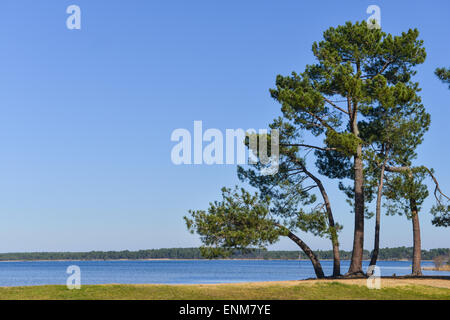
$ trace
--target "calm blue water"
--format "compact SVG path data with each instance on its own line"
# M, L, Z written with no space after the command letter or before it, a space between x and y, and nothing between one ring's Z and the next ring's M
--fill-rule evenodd
M315 277L310 261L299 261L285 260L279 261L239 260L171 261L51 261L29 262L0 262L0 286L16 286L54 284L66 284L67 277L66 270L69 265L78 265L81 270L81 284L103 284L112 283L135 284L156 283L175 284L208 283L242 282L259 281L297 280ZM380 266L382 275L404 275L410 273L411 267L411 262L405 261L381 261L378 265ZM332 261L323 261L322 265L327 276L332 273ZM450 272L423 271L427 275L450 275ZM348 269L349 261L342 261L342 271L344 272ZM432 266L432 262L423 262L422 266ZM368 264L367 260L364 264L366 269Z

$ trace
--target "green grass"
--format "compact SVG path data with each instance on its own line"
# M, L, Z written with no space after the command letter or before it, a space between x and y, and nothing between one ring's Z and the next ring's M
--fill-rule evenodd
M156 300L161 299L165 300L178 299L222 299L226 300L243 299L288 299L292 300L299 299L417 299L443 299L450 300L450 289L419 285L408 285L383 288L378 290L371 290L364 286L334 282L323 282L312 284L299 283L294 285L272 284L240 284L218 285L86 285L77 290L69 290L64 286L49 285L45 286L19 287L0 288L0 299L80 299L86 300L91 299L145 299Z

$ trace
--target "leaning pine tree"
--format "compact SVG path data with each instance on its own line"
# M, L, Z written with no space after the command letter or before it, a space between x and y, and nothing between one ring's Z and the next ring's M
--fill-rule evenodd
M280 136L278 167L277 172L268 174L266 165L261 163L257 146L255 150L251 148L251 144L247 143L252 153L257 157L258 161L246 170L241 167L237 170L240 179L259 189L260 193L252 194L243 189L239 190L222 189L222 201L211 202L207 211L203 210L193 210L185 219L188 228L191 232L199 234L203 243L201 250L204 257L228 256L235 250L245 251L257 248L264 248L278 240L280 236L286 236L299 246L306 256L310 259L317 277L322 279L325 275L320 262L313 250L297 235L297 231L310 232L317 236L327 237L331 240L334 260L333 269L333 276L340 276L340 264L338 238L338 233L341 228L334 220L329 198L320 179L307 169L305 158L301 157L297 143L301 142L296 127L280 118L275 120L271 126L272 130L276 129ZM320 201L312 191L317 189L320 196ZM255 139L262 141L261 136L256 136ZM273 139L270 133L268 138Z
M285 227L291 230L299 229L305 232L310 232L317 236L328 237L331 241L333 256L333 276L340 276L340 263L338 233L342 227L335 220L329 196L321 179L307 167L307 155L311 149L319 148L312 145L307 145L303 142L299 129L291 119L279 117L270 126L272 130L277 130L279 137L279 168L277 173L269 176L264 173L264 167L260 161L246 170L242 167L238 167L238 177L242 182L246 182L260 191L261 196L270 198L272 202L271 213L278 218L289 222ZM317 195L320 200L307 203L313 205L308 210L297 195L318 190L309 198L315 200ZM258 150L249 150L254 154L258 154Z
M271 213L271 201L269 197L261 197L257 194L250 194L247 190L235 188L236 189L222 188L222 200L210 203L208 210L191 210L188 216L184 217L187 227L191 232L199 234L203 244L200 248L203 257L209 258L230 256L233 252L246 252L256 249L264 249L269 245L275 243L282 236L288 237L300 247L312 263L317 278L324 278L325 274L318 258L308 245L292 232L292 228L298 228L297 224L304 224L289 218L282 221ZM320 216L311 217L311 220L304 223L323 225L325 223ZM314 201L307 194L304 203ZM303 197L301 189L292 191L298 191L299 197Z

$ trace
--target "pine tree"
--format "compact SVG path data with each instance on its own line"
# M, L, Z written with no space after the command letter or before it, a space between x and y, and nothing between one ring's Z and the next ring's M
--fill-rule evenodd
M243 167L238 167L238 176L241 181L246 182L258 189L263 197L269 197L272 201L271 211L274 216L284 220L286 228L294 232L298 230L305 232L310 232L317 236L327 237L331 240L333 255L333 276L340 276L340 259L338 233L342 228L335 220L329 196L321 180L307 168L307 155L311 149L317 149L318 147L304 144L301 135L300 130L296 124L288 119L280 117L269 126L273 130L277 130L279 138L279 168L277 173L271 176L262 173L262 163L258 162L246 171ZM309 194L313 190L317 190L321 200L317 201L315 194ZM251 150L252 154L258 154L258 150ZM307 210L307 205L311 206Z

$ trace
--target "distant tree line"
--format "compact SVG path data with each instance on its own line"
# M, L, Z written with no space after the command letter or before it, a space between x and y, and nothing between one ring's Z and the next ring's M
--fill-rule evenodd
M166 249L154 249L134 251L101 251L79 252L42 252L20 253L0 253L0 261L35 260L111 260L128 259L132 260L147 259L204 259L199 248L168 248ZM244 252L240 251L236 251L229 257L233 259L305 259L309 258L302 252L296 251L281 251L254 250ZM413 256L413 247L398 247L396 248L386 248L380 249L379 256L380 260L395 260L406 259L411 260ZM450 256L450 249L446 248L437 248L439 249L422 250L422 256L424 260L432 260L436 257L441 256ZM333 259L333 250L318 250L316 253L319 259ZM345 260L351 259L351 251L340 251L340 256ZM364 253L364 259L370 259L371 253L367 249Z

